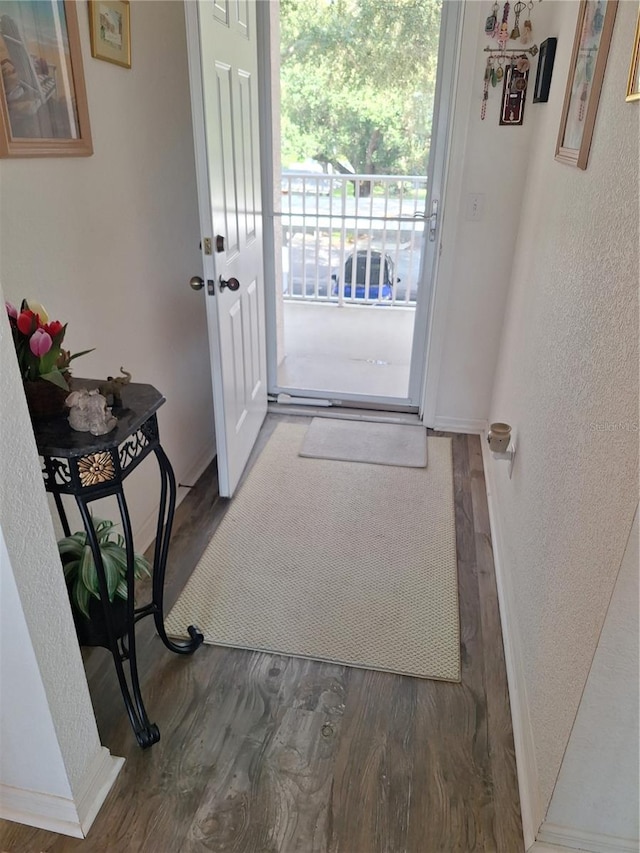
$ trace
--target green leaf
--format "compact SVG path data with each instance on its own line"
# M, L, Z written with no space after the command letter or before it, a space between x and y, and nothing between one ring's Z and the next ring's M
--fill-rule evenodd
M89 591L99 597L99 587L97 574L91 548L88 544L83 550L83 554L80 562L79 573L79 578L87 589Z
M65 390L69 390L68 384L60 371L56 369L48 373L41 374L40 377L42 379L48 381L57 386Z
M103 549L102 552L102 559L108 591L109 600L112 601L117 587L120 580L120 574L118 566L112 556Z
M69 583L77 573L79 565L79 560L72 560L67 562L63 563L63 570L65 578Z
M137 578L141 578L147 576L151 576L151 567L147 559L143 555L137 554L134 557L134 576Z
M58 544L58 549L61 556L69 554L79 558L81 555L83 548L83 543L76 541L74 541L70 540L61 540Z
M120 580L116 589L115 595L126 601L128 597L128 590L126 582L124 580Z
M57 362L60 355L60 351L59 347L52 346L48 353L40 357L39 368L41 375L46 375L56 369Z
M115 526L115 523L109 520L94 520L95 531L101 546L106 543L108 543L112 534L111 532Z
M93 352L96 349L94 348L86 350L82 351L81 351L70 356L68 361L70 362L75 359L86 354Z
M89 608L90 594L81 581L80 575L75 582L72 593L73 600L78 609L89 619Z

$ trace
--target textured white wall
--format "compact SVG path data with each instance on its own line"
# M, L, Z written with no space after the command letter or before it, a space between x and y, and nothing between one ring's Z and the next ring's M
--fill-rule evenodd
M578 10L577 2L548 4L555 16L551 33L559 39L549 103L538 108L512 276L512 282L490 419L510 422L517 430L517 454L512 481L501 463L495 465L496 501L504 536L504 563L515 606L508 616L520 648L543 808L549 802L585 684L637 504L638 462L638 105L624 100L638 5L620 2L587 171L555 163L554 153Z
M19 696L12 700L12 669L2 667L2 711L0 735L3 747L1 783L63 796L59 786L68 787L75 796L92 760L101 748L75 633L34 440L7 320L3 314L0 319L0 520L11 568L5 564L3 574L12 570L22 610L2 615L10 620L8 625L3 624L3 660L18 658L21 653L14 647L26 642L32 645L46 699L32 678L28 688L31 696L37 703L44 699L45 707L21 708ZM39 737L28 737L28 728L42 720L52 719L58 744L49 744L48 755L41 755ZM38 763L59 751L65 764L38 768ZM7 743L20 734L25 735L18 752ZM11 596L11 588L3 583L2 596ZM31 668L25 672L25 680L34 674ZM30 634L24 637L25 622ZM48 785L43 791L38 784ZM0 302L4 298L0 286Z
M599 836L616 836L626 839L629 849L640 844L638 804L640 802L638 736L640 729L638 698L640 694L638 637L639 565L638 516L637 512L596 652L547 815L546 823L569 832L574 828Z
M22 608L2 530L0 525L0 670L4 700L0 704L0 781L18 788L45 792L58 797L71 797L71 792L45 691Z
M447 302L446 321L434 334L443 338L435 404L435 423L462 427L488 419L491 395L525 182L529 163L531 140L545 105L533 105L528 97L522 127L500 127L498 123L502 86L490 87L485 121L480 116L487 54L483 50L491 41L484 35L484 23L489 10L483 2L466 2L465 7L447 193L442 232L442 252L439 265L438 300ZM535 4L532 15L536 43L552 34L549 28L553 3ZM471 193L482 193L485 197L484 215L480 221L468 220L468 200ZM538 60L532 60L530 80L534 80Z
M202 273L183 9L181 0L136 0L131 4L132 70L90 58L87 4L77 3L94 150L89 158L5 160L0 163L0 275L8 299L18 301L23 295L39 299L55 317L69 323L66 342L73 351L94 347L96 351L74 363L76 376L104 377L118 372L121 365L133 373L134 381L154 384L168 399L159 413L161 439L180 481L189 482L212 457L214 445L212 398L203 292L195 293L187 286L190 276ZM151 459L127 478L127 495L135 531L144 533L137 546L145 547L156 532L148 523L157 505L159 480Z

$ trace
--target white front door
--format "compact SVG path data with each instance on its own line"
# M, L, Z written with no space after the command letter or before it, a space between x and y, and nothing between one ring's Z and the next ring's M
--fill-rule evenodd
M203 257L204 291L209 336L220 495L233 496L266 414L267 401L263 252L258 117L256 0L202 0L185 3Z

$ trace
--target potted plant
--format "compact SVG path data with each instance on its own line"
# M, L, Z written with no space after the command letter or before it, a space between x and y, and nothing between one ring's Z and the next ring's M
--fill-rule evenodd
M9 303L5 303L17 357L30 412L33 418L49 417L64 412L64 402L69 392L69 366L72 360L91 351L87 350L72 355L62 347L67 327L57 320L51 321L43 306L32 300L23 300L19 311Z
M97 572L92 550L85 531L80 531L62 539L58 543L78 637L81 644L91 646L98 645L108 647L108 639L101 600ZM126 633L127 597L127 556L124 537L114 532L115 524L111 520L92 519L102 559L116 637L122 637ZM150 565L143 555L134 554L134 577L138 579L150 575Z

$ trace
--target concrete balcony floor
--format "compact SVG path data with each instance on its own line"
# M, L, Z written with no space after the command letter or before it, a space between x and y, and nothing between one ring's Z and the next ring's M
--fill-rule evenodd
M278 369L278 383L281 388L327 392L331 394L359 395L407 398L415 312L415 308L366 305L344 305L284 301L284 313L282 351L285 355Z

